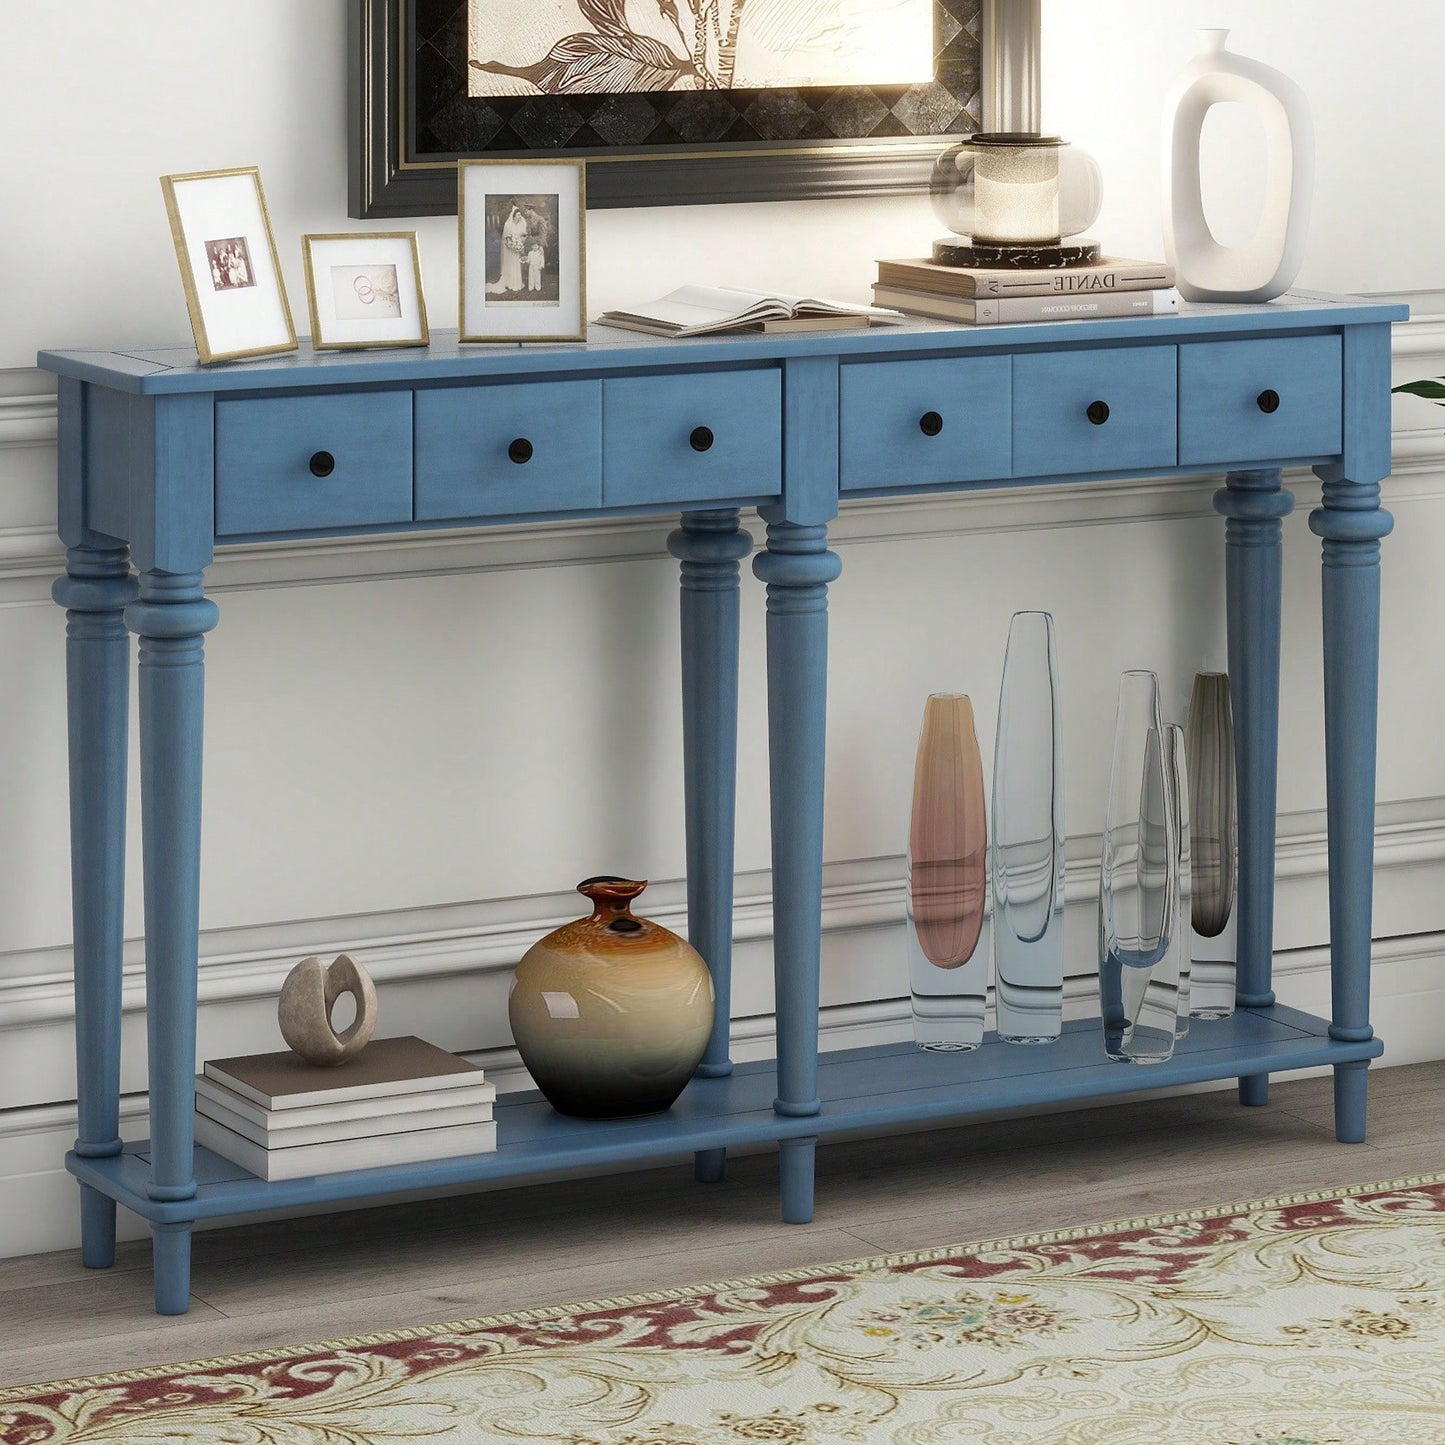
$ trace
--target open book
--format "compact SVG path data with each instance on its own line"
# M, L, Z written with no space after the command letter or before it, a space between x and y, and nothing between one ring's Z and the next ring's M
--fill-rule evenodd
M843 329L902 320L898 313L883 308L731 288L686 286L635 309L607 311L598 318L598 323L668 337L691 337L736 331L783 332L787 331Z

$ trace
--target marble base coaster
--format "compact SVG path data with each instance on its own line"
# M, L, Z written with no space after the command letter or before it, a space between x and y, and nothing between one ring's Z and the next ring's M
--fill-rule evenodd
M932 246L933 263L950 266L1007 269L1058 269L1091 263L1099 259L1100 243L1088 239L1048 245L1002 245L978 242L966 237L953 237L938 240Z

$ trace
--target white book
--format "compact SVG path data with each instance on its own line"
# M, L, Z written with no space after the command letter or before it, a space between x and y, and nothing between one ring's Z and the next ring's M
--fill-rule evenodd
M401 1164L422 1163L490 1152L496 1149L496 1122L488 1122L277 1149L266 1149L212 1119L200 1114L195 1116L195 1142L264 1180L276 1181Z
M873 288L875 299L910 314L982 325L1171 314L1179 312L1181 294L1173 287L1145 290L1102 292L1079 295L1018 296L959 298L877 284Z
M456 1104L443 1102L436 1107L393 1114L379 1111L373 1115L344 1120L297 1124L293 1122L288 1111L274 1117L270 1124L260 1124L214 1099L197 1093L196 1111L266 1149L294 1147L488 1121L493 1118L492 1101Z
M198 1109L203 1098L231 1115L247 1120L253 1127L273 1133L289 1128L317 1125L342 1125L357 1121L370 1122L380 1117L394 1118L454 1106L467 1106L477 1109L495 1102L496 1086L483 1082L433 1091L375 1096L272 1110L201 1074L195 1080ZM202 1111L230 1121L209 1108ZM490 1117L489 1112L476 1114L481 1118Z
M685 338L737 331L779 331L825 329L831 326L861 326L898 321L898 315L882 307L724 287L684 286L658 299L635 308L607 311L598 318L598 323L668 337Z

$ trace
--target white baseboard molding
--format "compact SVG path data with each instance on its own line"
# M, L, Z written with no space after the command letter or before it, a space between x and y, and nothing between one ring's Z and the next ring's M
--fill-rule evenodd
M0 1111L0 1258L79 1246L75 1183L59 1163L74 1137L75 1112L73 1103ZM1377 940L1373 948L1374 1022L1387 1050L1377 1068L1439 1059L1445 1027L1445 933ZM829 1050L903 1041L912 1036L908 999L889 999L824 1009L820 1024L822 1047ZM1327 949L1307 948L1276 955L1276 984L1284 1002L1327 1013L1329 985ZM773 1020L769 1015L735 1020L732 1053L739 1061L770 1056L773 1051ZM494 1049L470 1053L506 1089L526 1086L527 1080L513 1049ZM1083 976L1068 981L1065 1010L1073 1018L1096 1011L1095 980ZM122 1134L131 1139L145 1137L147 1100L137 1093L122 1100ZM144 1238L144 1223L122 1209L119 1227L124 1238ZM386 1197L388 1202L433 1196L440 1191ZM1127 1099L1181 1092L1141 1090ZM322 1212L333 1206L321 1206L297 1213ZM1227 1088L1227 1081L1198 1088ZM1092 1107L1088 1100L1068 1108Z
M326 917L205 931L200 938L200 1004L274 999L287 972L299 958L314 952L355 954L378 983L416 983L511 969L531 943L578 912L576 896L570 891L341 917ZM824 874L823 928L825 935L899 926L904 920L904 859L890 856L830 863ZM71 948L65 946L0 953L0 1031L69 1021L74 1013ZM1377 810L1375 873L1445 864L1445 797L1382 803ZM1322 811L1281 815L1277 827L1276 877L1283 891L1298 883L1322 883L1327 873L1327 835ZM741 873L735 881L734 940L739 944L771 942L773 925L769 873ZM1070 905L1091 904L1097 890L1100 836L1079 834L1067 841L1066 900ZM680 879L650 884L647 915L675 931L686 932L685 886ZM125 949L123 1009L131 1015L145 1007L143 940L134 937Z

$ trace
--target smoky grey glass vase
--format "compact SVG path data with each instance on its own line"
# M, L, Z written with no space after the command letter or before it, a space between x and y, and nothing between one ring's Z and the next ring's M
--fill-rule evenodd
M1186 738L1190 808L1192 962L1190 1013L1198 1019L1225 1018L1234 1012L1236 984L1235 899L1237 871L1237 824L1235 750L1228 676L1222 673L1197 673L1191 691Z
M1017 1044L1047 1044L1058 1038L1062 1028L1065 835L1059 675L1053 619L1047 611L1016 612L1010 624L998 713L992 795L992 925L997 1031L1000 1039Z

